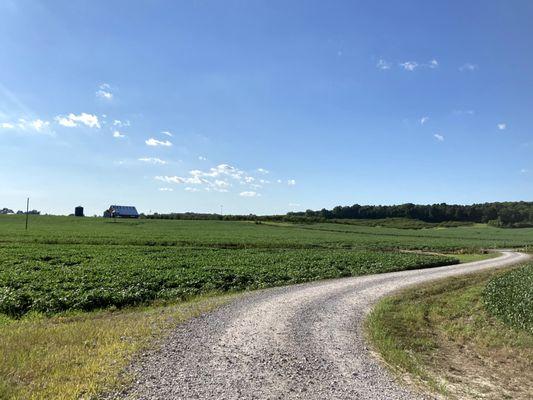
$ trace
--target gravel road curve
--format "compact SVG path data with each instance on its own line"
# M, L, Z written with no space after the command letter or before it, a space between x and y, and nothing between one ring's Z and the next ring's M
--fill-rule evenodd
M418 399L429 398L399 385L370 352L363 337L363 321L374 303L381 297L395 290L417 283L489 269L502 267L527 260L527 255L511 251L503 251L500 257L466 264L317 282L252 292L217 310L179 325L159 350L142 358L132 368L137 377L136 383L118 397L130 399L386 399Z

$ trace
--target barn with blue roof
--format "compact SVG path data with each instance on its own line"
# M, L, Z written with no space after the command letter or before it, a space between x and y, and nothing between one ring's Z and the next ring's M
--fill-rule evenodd
M129 206L111 205L108 210L104 211L104 217L115 218L139 218L139 214L134 206Z

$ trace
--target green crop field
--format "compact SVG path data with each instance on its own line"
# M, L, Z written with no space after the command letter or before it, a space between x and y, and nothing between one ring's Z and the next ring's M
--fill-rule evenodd
M449 264L458 261L454 257L405 253L398 250L427 250L441 252L477 252L486 248L519 247L533 245L533 229L508 230L481 226L421 229L414 230L327 223L306 225L254 223L246 222L157 220L110 220L99 218L84 218L37 216L31 217L29 231L24 230L24 218L19 216L1 216L0 222L0 312L16 318L32 311L49 314L72 310L87 310L134 305L158 299L183 299L206 293L261 288L320 279L350 276Z
M486 308L494 315L506 323L517 328L526 330L533 335L533 263L530 263L525 266L494 278L487 284L483 295Z
M322 279L434 266L475 259L483 249L533 246L533 229L501 229L479 225L444 228L402 221L372 221L355 222L308 224L164 220L112 220L97 218L30 216L28 232L24 228L24 216L0 216L0 370L0 399L97 398L112 387L123 384L123 371L136 354L167 335L175 324L227 302L230 298L210 295ZM440 254L423 254L401 250L424 250ZM404 229L391 227L392 222Z

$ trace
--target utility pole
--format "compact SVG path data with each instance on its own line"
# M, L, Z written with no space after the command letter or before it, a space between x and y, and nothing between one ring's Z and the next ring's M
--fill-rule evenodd
M28 228L28 224L29 210L29 196L27 199L26 219L25 224L25 230L29 229Z
M222 217L223 213L223 205L220 205L220 214Z

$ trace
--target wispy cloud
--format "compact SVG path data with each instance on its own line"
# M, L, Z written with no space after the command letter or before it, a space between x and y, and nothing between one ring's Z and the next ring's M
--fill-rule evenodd
M254 191L244 191L239 193L239 195L243 197L259 197L260 195L260 194Z
M529 170L527 169L521 169L520 172L521 174L525 174L529 172Z
M206 182L202 181L203 180L197 177L190 177L168 176L155 176L154 179L157 180L167 183L180 184L201 184Z
M257 171L262 174L269 174L269 171L266 169L262 168L258 168Z
M191 187L187 187L186 186L185 191L190 192L198 192L201 191L197 188Z
M113 94L111 91L111 87L110 85L106 83L101 83L103 84L100 84L98 89L96 92L96 96L103 99L108 100L112 100L113 98Z
M166 192L172 192L173 190L173 188L166 187L162 187L158 189L159 191Z
M427 67L433 69L438 67L439 65L438 61L435 59L430 60L427 64Z
M289 203L289 205L288 203L289 207L299 207L302 205L298 203Z
M383 59L379 59L376 65L376 69L377 68L381 70L389 70L391 67L391 63L388 62Z
M121 133L120 131L116 130L113 133L113 137L118 138L122 138L126 137L126 135Z
M441 141L441 142L445 140L444 136L440 134L435 134L433 135L436 140Z
M425 116L421 118L420 119L419 121L421 125L424 125L428 120L429 122L429 117L427 116Z
M58 116L54 118L59 125L70 128L79 126L80 123L88 127L93 128L100 128L101 126L98 117L95 115L82 112L82 113L78 115L71 113L66 116Z
M271 182L265 179L258 179L250 175L246 172L228 164L220 164L207 170L192 170L185 176L155 176L154 179L162 182L174 184L193 185L202 188L206 191L226 192L237 183L240 187L244 186L250 189L259 189ZM247 192L253 190L244 190Z
M507 128L507 124L505 123L498 123L497 126L498 129L501 130L505 130Z
M165 135L169 137L173 137L173 133L169 131L163 131L161 132L164 136Z
M296 181L293 179L289 179L287 182L288 185L291 186L292 186L296 185Z
M158 140L154 138L150 138L145 141L146 145L151 146L161 146L168 147L172 146L172 144L171 142L167 140L163 141Z
M428 62L408 61L398 63L398 66L404 70L410 72L414 71L418 69L434 69L438 68L440 64L439 63L436 59L432 59Z
M478 66L474 64L470 63L466 63L459 67L459 71L464 72L464 71L469 72L470 72L474 71L478 69Z
M50 130L50 122L39 118L33 119L20 118L15 122L6 122L0 123L0 129L11 130L17 132L36 133L41 134L54 135L54 132Z
M167 162L161 159L154 157L143 157L138 159L138 161L139 161L156 165L162 165L167 164Z
M398 65L404 69L404 70L409 71L414 71L417 67L418 69L419 65L417 62L413 61L409 61L401 63Z
M115 126L122 127L126 127L130 126L130 121L124 121L115 119L113 122L114 127Z
M475 111L473 110L453 110L453 114L458 115L474 115L475 113Z
M198 156L198 160L202 161L206 161L208 159L206 157L202 156Z

